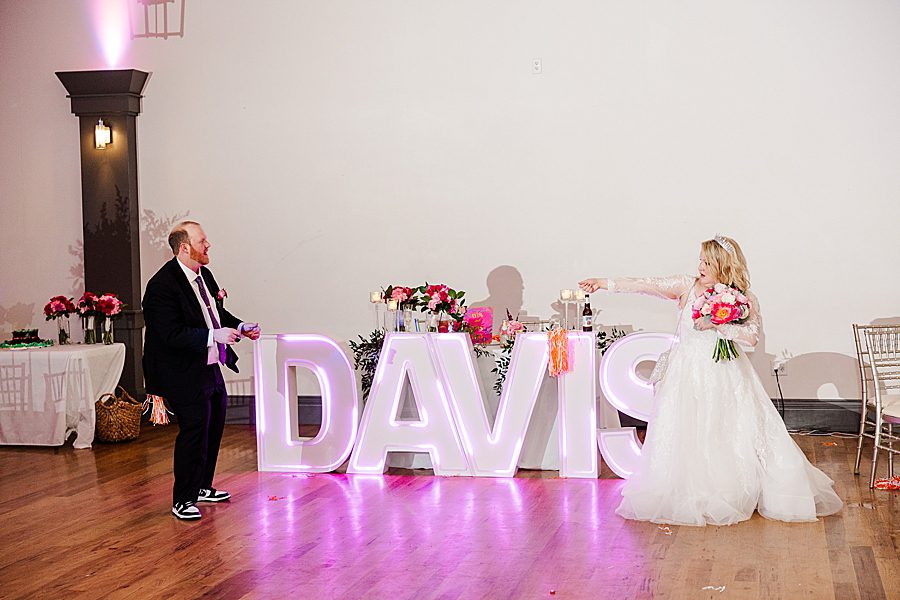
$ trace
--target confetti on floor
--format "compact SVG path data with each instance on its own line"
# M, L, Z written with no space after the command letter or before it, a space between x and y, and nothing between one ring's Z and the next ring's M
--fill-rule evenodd
M658 526L658 529L662 531L665 535L672 535L674 532L667 526Z
M891 491L900 490L900 476L894 476L890 478L884 478L876 479L874 484L874 488L885 491Z
M716 591L720 593L721 593L725 591L726 587L725 585L718 586L714 586L708 585L710 586L704 586L701 590L707 591L705 590Z
M839 445L837 443L837 442L830 441L828 442L822 442L821 445L824 446L831 447Z
M277 501L281 499L284 499L284 497L274 496L269 496L268 500L271 501Z

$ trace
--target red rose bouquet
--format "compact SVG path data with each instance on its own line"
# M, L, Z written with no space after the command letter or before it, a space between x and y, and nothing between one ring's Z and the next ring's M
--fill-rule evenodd
M77 310L72 298L68 298L64 296L55 296L46 304L43 310L47 321L68 317L77 311Z
M58 340L60 345L68 344L70 339L70 333L68 316L78 311L72 299L65 296L55 296L46 304L43 310L45 315L45 320L56 320L58 329Z
M97 309L105 318L102 324L102 339L103 343L108 345L113 343L113 330L112 319L120 314L122 309L125 305L115 294L107 293L99 297L96 302Z

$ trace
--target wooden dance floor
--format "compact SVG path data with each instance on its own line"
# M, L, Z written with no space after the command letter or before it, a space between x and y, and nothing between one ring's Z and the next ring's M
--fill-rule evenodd
M376 598L381 599L618 598L900 598L900 492L869 491L866 477L851 474L856 440L810 437L795 438L813 462L837 481L836 490L847 504L840 514L810 524L783 524L758 517L736 526L697 528L626 522L614 514L622 484L605 470L601 480L562 480L555 473L523 472L515 479L436 478L428 472L393 472L387 476L297 475L256 472L256 436L250 426L227 426L215 484L234 495L230 504L200 504L204 517L198 522L179 522L170 513L172 447L176 427L144 428L140 440L122 445L95 444L94 449L0 447L0 598Z

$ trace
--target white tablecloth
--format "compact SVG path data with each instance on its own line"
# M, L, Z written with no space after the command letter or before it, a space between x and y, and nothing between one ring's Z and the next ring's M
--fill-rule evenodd
M90 448L94 437L95 419L95 401L104 393L114 392L123 370L126 349L123 343L86 345L77 344L36 349L0 350L0 444L62 446L71 431L76 431L75 448Z
M541 470L559 470L558 416L558 404L557 381L545 374L521 451L518 463L518 468ZM499 397L492 389L498 376L490 371L496 366L493 356L483 356L476 360L484 390L482 394L489 422L492 427L499 407ZM388 457L388 466L395 467L417 469L432 469L430 456L426 453L391 452ZM603 398L598 382L597 389L597 416L599 428L617 428L621 426L618 412ZM400 418L414 420L418 418L408 381L401 401ZM600 357L598 352L597 365Z

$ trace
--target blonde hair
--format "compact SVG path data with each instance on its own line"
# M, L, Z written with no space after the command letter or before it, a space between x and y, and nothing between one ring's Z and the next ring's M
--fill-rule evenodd
M746 292L750 286L749 273L745 257L738 243L733 238L722 236L717 236L723 243L713 239L702 242L701 249L711 270L717 281ZM730 245L730 249L725 248Z

